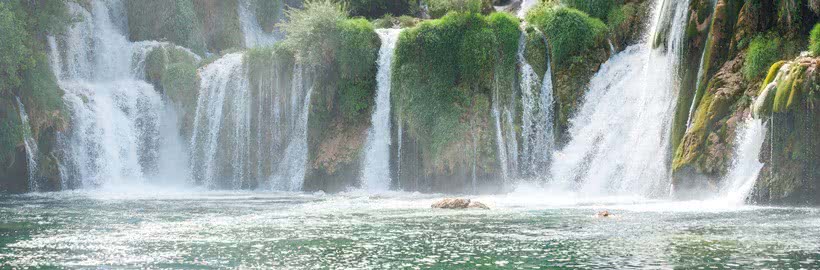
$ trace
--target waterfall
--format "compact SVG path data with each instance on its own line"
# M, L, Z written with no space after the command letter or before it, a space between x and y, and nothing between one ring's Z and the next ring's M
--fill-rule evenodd
M160 132L163 122L164 101L151 85L141 80L144 60L144 55L134 54L160 44L156 42L131 43L127 40L124 2L116 0L98 0L90 2L91 12L73 2L66 3L72 14L83 19L69 28L66 35L58 37L49 37L50 60L61 87L65 93L63 99L70 116L70 130L57 135L63 160L60 166L63 187L73 188L116 187L146 182L147 176L157 176L160 159L160 148L166 141L179 138L178 132L164 136Z
M240 23L244 38L245 43L245 47L250 48L261 46L268 46L274 44L279 40L281 35L275 31L271 33L266 32L258 22L257 19L257 15L254 9L253 0L239 0L237 9ZM284 16L283 8L277 11L280 17ZM270 1L279 1L277 0L267 0Z
M364 165L362 171L362 184L365 189L372 191L384 191L389 189L391 181L390 174L390 146L391 142L390 131L390 106L391 74L392 60L397 40L401 30L397 29L376 29L381 41L381 47L379 52L377 78L377 91L375 99L375 108L372 114L371 121L372 125L368 132L365 151Z
M530 9L534 7L540 3L540 1L536 0L521 0L522 2L519 10L517 14L518 18L525 18L525 17Z
M521 173L527 177L534 177L547 175L554 143L553 120L553 90L551 66L548 53L546 58L547 69L540 81L532 66L526 62L524 55L526 43L524 33L520 39L518 56L521 66L521 75L522 125L522 132Z
M762 120L750 118L740 126L738 126L736 135L735 156L732 166L729 172L723 180L723 185L721 191L722 197L728 202L734 204L743 204L751 192L763 166L759 159L760 153L765 139L766 131Z
M288 66L275 63L265 67L257 81L252 81L242 53L231 53L200 69L200 87L190 144L192 168L197 168L192 174L193 181L210 188L238 189L243 188L261 188L281 190L301 190L307 161L307 124L311 91L303 81L303 69L300 65Z
M649 195L668 194L670 178L667 161L669 154L671 116L677 94L677 74L675 69L679 59L688 6L684 1L658 1L650 35L669 35L664 48L652 49L652 36L646 38L646 44L632 46L609 59L592 79L583 104L572 120L569 132L571 140L561 151L554 154L552 170L553 184L559 187L575 189L585 194L595 195L618 194Z
M37 157L39 150L37 142L33 137L28 115L22 102L21 102L19 97L15 97L18 108L19 114L24 131L23 133L24 137L23 140L27 158L28 165L29 191L33 192L38 191L39 185L37 175Z

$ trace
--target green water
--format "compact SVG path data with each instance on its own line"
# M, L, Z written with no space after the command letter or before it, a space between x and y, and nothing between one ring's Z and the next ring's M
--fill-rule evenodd
M622 268L685 269L820 268L820 210L808 208L771 208L725 205L718 201L672 202L627 198L561 198L547 195L517 194L477 197L494 209L490 210L448 210L430 209L429 204L443 196L397 193L375 196L353 193L337 195L230 192L171 193L151 192L141 195L95 192L63 192L57 193L0 197L0 268L43 267L48 268L189 268L338 269L603 269ZM595 218L595 211L606 209L615 214L615 218Z

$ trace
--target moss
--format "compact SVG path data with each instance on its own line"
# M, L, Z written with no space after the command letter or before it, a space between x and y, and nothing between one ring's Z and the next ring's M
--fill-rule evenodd
M782 60L775 63L770 67L766 77L763 82L761 86L760 92L757 94L759 95L764 91L768 84L769 84L774 80L780 69L780 68L787 62Z
M752 41L749 46L746 56L746 61L743 67L743 74L746 79L750 81L761 76L765 72L767 67L769 67L780 58L780 54L781 42L779 38L770 36L769 37L757 36Z
M346 4L351 16L359 16L371 19L380 18L386 15L396 16L409 15L414 15L418 10L418 8L415 0L344 0Z
M232 48L242 48L244 41L237 10L238 4L237 0L191 0L198 23L201 28L202 38L206 46L206 50L212 52L221 53Z
M533 30L527 32L527 36L525 42L527 42L524 56L527 63L531 65L536 74L545 74L548 65L547 60L547 55L548 49L544 39L540 32Z
M777 84L777 90L773 105L773 112L783 112L787 110L788 106L788 99L792 91L797 80L806 69L806 67L796 64L788 70L788 74L783 77Z
M0 35L0 68L0 75L3 79L0 82L0 94L7 93L14 87L18 87L22 83L22 79L20 75L22 71L34 66L35 62L33 58L33 53L29 45L30 34L26 30L24 21L12 10L10 5L0 2Z
M682 142L676 150L672 166L673 171L679 171L685 166L693 163L698 156L699 150L707 132L709 121L709 108L711 105L714 95L708 92L702 99L695 113L692 124Z
M550 43L551 57L554 66L560 65L572 57L582 54L594 47L600 46L604 39L607 32L607 27L603 22L575 9L562 6L541 5L528 13L527 18L527 22L539 28L547 37Z
M128 0L126 3L128 19L129 35L131 40L137 41L142 40L166 40L187 47L200 54L205 52L204 42L202 34L201 26L197 20L197 15L194 10L194 3L190 0L175 0L171 1L163 0Z
M816 24L813 28L810 33L810 40L809 51L815 56L820 56L820 24Z
M791 88L785 108L785 110L789 110L795 107L795 105L799 103L801 97L804 80L804 76L806 68L805 67L800 69L796 75L796 77L793 82Z

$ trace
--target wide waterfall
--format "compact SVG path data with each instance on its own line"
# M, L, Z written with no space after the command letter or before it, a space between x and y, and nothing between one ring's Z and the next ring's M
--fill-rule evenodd
M276 31L269 33L264 30L257 20L257 15L254 9L253 0L239 0L237 9L242 30L244 37L245 47L250 48L260 46L268 46L274 44L281 38L281 34ZM280 17L284 16L283 9L279 9L277 15Z
M66 35L49 38L52 65L61 87L65 92L64 101L70 113L71 129L58 137L63 154L62 185L67 188L108 186L113 187L147 182L147 179L158 179L161 148L169 140L178 140L178 132L161 136L161 125L170 118L165 117L164 101L151 85L141 80L145 51L151 47L160 46L159 42L144 42L134 43L127 41L124 2L114 0L99 0L91 2L91 13L73 1L66 4L74 15L83 20L71 27ZM176 170L186 170L187 166Z
M381 47L379 52L377 78L376 104L371 119L372 126L369 130L366 145L364 163L362 167L362 187L371 191L384 191L389 189L391 183L390 170L390 146L391 142L390 125L390 105L391 74L392 60L396 43L401 30L397 29L378 29L377 32L381 40Z
M581 108L571 122L570 134L572 140L560 151L555 153L552 168L553 184L591 195L618 194L643 195L660 195L668 193L670 179L668 165L671 116L677 93L676 65L679 57L688 7L686 3L674 1L658 1L650 34L646 39L646 44L629 47L606 62L590 82L590 89ZM652 47L653 35L667 35L665 46L656 49Z

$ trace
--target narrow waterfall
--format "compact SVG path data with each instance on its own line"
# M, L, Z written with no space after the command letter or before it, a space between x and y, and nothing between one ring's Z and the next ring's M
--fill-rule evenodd
M658 1L650 34L646 39L646 44L629 47L606 62L590 82L590 89L581 108L572 120L569 132L571 139L564 149L554 155L552 170L555 185L580 191L585 194L596 195L617 194L650 195L668 194L670 178L667 162L670 137L671 118L677 93L677 74L675 69L680 52L688 6L684 1ZM652 48L654 34L667 35L665 48Z
M540 3L540 1L536 0L521 0L521 5L517 15L520 18L524 18L529 10L534 7Z
M37 173L37 164L38 166L37 157L39 150L38 145L36 141L33 137L28 115L22 102L21 102L19 97L15 97L18 108L19 114L23 128L23 140L27 158L29 187L29 191L35 192L39 190L39 185Z
M539 77L534 71L533 67L525 61L524 54L526 42L523 35L519 47L518 57L521 64L521 79L520 83L522 106L522 142L520 171L523 177L542 177L547 174L554 143L553 120L553 93L552 74L549 54L546 58L547 69L539 81Z
M376 29L377 33L381 40L381 47L379 52L377 78L377 91L375 99L375 107L372 114L371 121L372 125L368 132L365 151L364 163L362 169L362 187L370 191L384 191L389 189L391 184L390 169L390 146L391 142L390 129L390 106L391 74L392 60L400 29Z
M760 160L760 154L766 134L765 126L762 120L751 118L737 128L734 160L731 169L724 179L721 191L721 196L728 202L734 204L743 204L751 192L753 187L764 164Z
M271 33L266 32L258 22L253 0L239 0L237 9L240 23L244 38L245 47L250 48L261 46L267 46L276 43L281 37L281 35L275 31ZM277 11L279 17L284 17L284 8Z
M131 43L127 41L124 2L116 0L95 0L90 3L90 12L78 4L71 2L65 3L74 16L81 17L82 21L72 26L64 36L49 38L51 64L65 93L63 98L70 115L71 129L58 136L63 158L61 170L62 186L70 188L117 187L147 182L147 176L157 176L160 159L160 147L169 139L179 139L178 131L163 138L160 131L163 121L164 101L151 85L141 80L144 55L134 54L160 44L156 42Z

